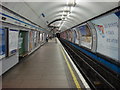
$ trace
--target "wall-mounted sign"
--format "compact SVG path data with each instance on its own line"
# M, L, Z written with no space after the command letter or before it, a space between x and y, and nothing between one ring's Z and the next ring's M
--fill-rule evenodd
M9 32L9 56L10 56L16 53L18 49L18 37L19 31L17 30L10 29Z
M97 33L97 52L101 53L102 54L112 58L116 60L118 60L118 22L120 14L120 10L119 12L113 13L102 17L94 20L92 20L92 22L94 25L96 29Z
M5 38L5 29L0 27L0 59L4 58L6 53L6 49Z
M90 49L91 49L92 43L92 37L90 28L86 25L83 25L79 27L79 28L81 35L81 45Z

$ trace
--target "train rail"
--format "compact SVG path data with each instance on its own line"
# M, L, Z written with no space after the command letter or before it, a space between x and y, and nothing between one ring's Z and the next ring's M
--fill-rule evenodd
M88 56L86 55L82 52L71 45L67 42L61 39L60 40L61 42L72 59L73 61L76 65L80 71L83 75L86 80L92 89L97 90L101 89L104 90L104 89L106 90L107 89L112 90L116 90L120 88L120 81L117 76L116 76L111 72L104 67L99 63L92 59Z

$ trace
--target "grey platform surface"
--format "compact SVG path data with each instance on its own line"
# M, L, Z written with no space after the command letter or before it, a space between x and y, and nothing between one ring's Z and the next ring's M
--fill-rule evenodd
M66 63L64 59L58 44L54 42L56 41L54 40L55 39L51 40L43 46L40 48L35 52L26 58L21 62L13 68L3 75L2 79L3 88L75 88L75 85L73 81L69 71Z

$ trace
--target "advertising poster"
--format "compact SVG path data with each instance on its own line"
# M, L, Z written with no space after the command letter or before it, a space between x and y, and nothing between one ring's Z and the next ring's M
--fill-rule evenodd
M74 33L74 43L79 44L79 32L77 31L80 31L76 29L76 28L73 29Z
M6 54L5 50L6 52L5 47L5 29L4 29L0 27L0 59L4 58L5 56L5 52Z
M119 12L113 13L102 17L95 20L92 20L92 22L94 25L97 32L97 52L101 53L102 54L107 56L116 60L118 60L118 24L119 26L118 21L120 18L120 10Z
M30 52L33 48L33 34L31 30L29 36L30 34L29 38L30 37L29 41L30 39L29 43L29 46Z
M37 31L33 31L34 34L33 39L34 45L34 49L37 45Z
M39 35L38 38L39 36L38 41L40 44L40 33L39 31Z
M16 53L18 49L18 39L19 31L17 30L10 29L9 32L9 54L10 56Z
M39 32L37 32L37 46L39 43Z
M71 31L72 35L71 33L71 39L72 37L71 42L75 43L73 42L75 41L74 38L75 38L74 35L75 37L74 32L72 29Z
M65 32L63 32L63 37L65 40Z
M71 35L70 30L68 30L69 36L68 41L72 40L71 39Z
M67 35L66 40L68 40L69 36L69 34L67 30L66 33Z
M40 32L38 32L37 35L37 41L39 45L40 42Z
M67 41L67 32L65 30L65 38Z
M80 42L80 31L76 29L77 35L76 44L78 44L79 46Z
M72 42L75 43L76 35L75 31L74 30L70 30L72 31L72 36L73 34L72 38Z
M42 33L40 33L40 41L42 41Z
M92 42L92 38L90 30L88 26L86 25L88 24L81 26L79 27L81 35L82 35L81 40L81 45L90 49L91 49Z
M71 30L69 32L69 41L73 42L72 41L73 35L71 34L73 34Z
M85 36L86 34L86 26L84 25L82 26L80 26L80 31L82 36Z
M45 35L46 34L42 33L42 41L46 40L45 39Z
M22 45L23 47L23 36L22 38L23 35L22 34L24 33L20 32L19 33L19 55L21 56L23 52Z
M21 56L25 55L28 51L28 32L24 31L19 31L19 55Z

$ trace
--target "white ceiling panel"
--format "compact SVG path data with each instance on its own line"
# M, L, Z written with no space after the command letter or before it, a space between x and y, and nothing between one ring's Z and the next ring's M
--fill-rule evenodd
M48 29L48 24L53 21L57 19L60 19L62 17L63 11L65 7L66 5L67 7L66 1L58 2L46 2L42 1L44 2L3 2L2 4L8 8L25 17L29 19L35 23L43 27L44 28ZM71 12L69 16L62 26L61 25L61 30L64 30L72 27L85 21L108 11L116 7L118 7L118 2L78 2L75 7L72 7ZM61 22L59 21L55 22L51 25L54 25L59 26L57 25ZM43 13L45 17L42 16ZM48 21L49 23L47 23L45 22Z

